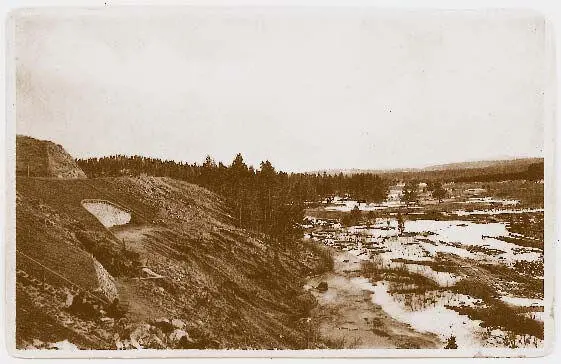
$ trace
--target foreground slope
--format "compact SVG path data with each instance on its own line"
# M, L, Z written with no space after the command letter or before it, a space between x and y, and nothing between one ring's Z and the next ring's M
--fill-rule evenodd
M329 263L314 246L297 241L278 242L235 227L227 206L220 197L200 187L173 179L156 177L81 179L67 180L17 177L17 347L50 347L65 339L80 348L296 348L317 347L311 326L306 318L314 305L314 298L302 290L304 276L325 270ZM96 216L84 208L84 202L99 203L101 214L120 208L122 214L130 214L130 220L123 225L104 226ZM79 291L86 292L95 310L89 314L68 309L71 298ZM116 297L119 301L119 312L126 312L124 316L108 314Z

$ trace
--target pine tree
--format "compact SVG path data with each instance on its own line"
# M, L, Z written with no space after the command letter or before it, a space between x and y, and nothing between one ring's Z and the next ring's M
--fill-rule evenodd
M433 198L438 199L439 203L445 198L447 193L445 189L443 188L441 183L440 182L436 182L433 187L432 196Z

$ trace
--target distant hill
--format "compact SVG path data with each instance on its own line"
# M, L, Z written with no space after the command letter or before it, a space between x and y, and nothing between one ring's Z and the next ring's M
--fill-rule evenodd
M446 164L432 165L421 168L407 168L385 169L360 169L356 168L348 169L331 169L311 171L307 173L315 174L324 172L330 175L335 175L342 173L345 175L349 175L362 173L385 174L413 173L452 170L472 169L495 168L501 170L512 170L512 167L517 171L526 169L529 165L544 162L544 158L512 158L514 159L475 161L450 163Z
M67 153L62 146L49 141L39 140L31 137L20 135L16 135L16 174L19 176L48 177L64 179L86 178L86 174L78 167L74 158Z
M505 169L513 167L522 169L532 164L537 163L543 163L544 159L542 158L515 158L517 159L501 160L481 161L465 162L453 163L430 166L422 169L424 171L437 171L441 170L462 169L496 168Z
M517 159L467 162L462 162L430 166L422 168L396 169L336 169L321 171L315 171L310 173L321 173L325 172L329 175L335 175L342 173L345 175L351 175L363 173L368 173L377 174L389 179L412 180L410 179L431 180L456 181L481 181L502 180L525 179L543 179L544 158L519 158Z

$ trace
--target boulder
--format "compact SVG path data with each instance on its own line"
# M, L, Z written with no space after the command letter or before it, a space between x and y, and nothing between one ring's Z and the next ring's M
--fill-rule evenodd
M163 341L155 334L152 334L148 339L148 341L146 345L145 346L152 349L165 349L167 348Z
M174 330L174 326L170 321L170 320L165 318L161 318L156 320L153 322L153 325L161 330L165 333L170 333Z
M188 349L193 348L194 341L192 340L187 332L181 329L176 329L170 334L169 339L171 343L172 343L175 348L182 349Z
M45 345L46 344L42 341L38 339L34 338L32 343L33 344L29 345L28 349L39 349L44 347Z
M68 292L66 294L65 307L68 308L72 305L74 297L74 295L72 293Z
M322 282L321 281L317 287L317 290L320 292L324 292L328 290L328 286L327 282L323 281Z
M120 339L116 339L115 342L116 351L117 350L125 350L125 346L124 344Z
M151 326L148 324L142 324L137 327L131 332L130 336L130 340L133 347L137 349L142 349L144 345L148 344L150 336L150 330Z
M49 344L48 347L50 349L62 350L69 351L75 351L80 349L77 346L65 339L65 340Z

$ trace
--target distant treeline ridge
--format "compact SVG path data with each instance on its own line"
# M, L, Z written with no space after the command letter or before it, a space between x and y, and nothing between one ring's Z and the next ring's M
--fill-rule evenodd
M529 165L526 170L514 172L490 173L484 173L468 176L456 178L453 180L456 182L493 182L497 181L518 180L540 180L544 179L544 162L540 163L534 163Z
M304 201L316 201L330 195L348 195L355 199L381 202L386 198L388 186L387 181L374 174L368 173L349 175L339 175L292 173L277 171L269 161L261 162L258 170L244 162L242 155L238 154L229 166L216 162L208 155L202 165L185 163L138 156L128 156L118 155L99 158L77 159L78 166L91 178L107 176L136 176L144 174L154 176L164 176L182 180L202 186L224 197L234 209L234 216L240 226L246 227L278 237L286 237L298 232L298 224L303 220Z

